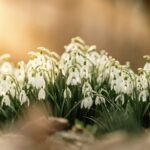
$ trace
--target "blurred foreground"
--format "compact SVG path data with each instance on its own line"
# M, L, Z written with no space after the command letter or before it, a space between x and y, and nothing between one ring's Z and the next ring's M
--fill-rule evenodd
M36 108L30 110L28 114L30 114L25 117L24 122L23 120L10 129L6 131L1 132L0 139L0 146L2 150L56 150L60 150L58 149L67 150L80 150L78 149L87 150L92 150L90 149L97 150L130 150L128 149L137 150L149 150L150 144L150 136L149 131L145 132L144 135L143 135L136 137L130 137L126 135L126 134L122 132L114 133L107 135L104 136L99 139L94 138L94 137L85 131L84 130L80 130L76 127L75 126L73 130L67 131L62 131L67 124L67 122L65 119L57 118L48 118L37 109L34 109Z

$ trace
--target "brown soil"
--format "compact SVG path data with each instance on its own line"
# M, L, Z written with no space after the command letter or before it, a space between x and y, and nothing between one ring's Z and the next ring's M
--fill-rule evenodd
M121 133L116 133L105 136L103 138L97 139L95 138L91 135L85 132L79 131L81 132L76 132L75 130L65 131L59 131L64 128L67 123L67 121L63 119L59 118L51 118L47 119L43 117L38 119L31 122L26 123L25 125L16 132L13 132L1 134L0 141L0 149L3 150L61 150L59 149L66 150L81 150L79 149L86 150L92 150L90 149L97 150L127 150L131 149L136 150L149 150L150 142L150 135L146 134L140 137L129 138L126 134L119 132Z

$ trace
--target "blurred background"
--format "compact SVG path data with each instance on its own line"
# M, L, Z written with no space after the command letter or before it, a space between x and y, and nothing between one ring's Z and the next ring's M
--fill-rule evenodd
M150 54L150 45L149 41L150 37L150 0L0 0L0 54L7 53L12 53L12 61L16 62L22 59L26 61L28 59L27 52L35 49L39 46L43 46L48 48L61 54L64 50L64 45L68 44L71 38L76 36L80 36L89 44L96 44L99 50L104 49L111 55L123 63L127 61L131 61L131 65L133 69L143 66L144 62L142 56L146 54Z

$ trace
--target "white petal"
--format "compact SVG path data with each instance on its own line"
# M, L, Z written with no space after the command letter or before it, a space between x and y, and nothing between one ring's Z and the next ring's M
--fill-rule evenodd
M44 100L46 98L46 94L44 88L42 88L39 90L38 97L39 100Z
M26 94L24 90L22 90L19 96L19 100L22 106L24 103L27 103L28 107L29 105L29 99Z
M4 103L6 106L10 106L11 104L10 99L8 95L5 95L2 100L1 104L3 107Z

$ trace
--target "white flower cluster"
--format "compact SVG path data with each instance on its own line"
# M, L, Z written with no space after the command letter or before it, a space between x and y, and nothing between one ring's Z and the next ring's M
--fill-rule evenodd
M110 56L104 50L97 52L95 46L87 46L82 39L78 38L74 38L69 45L65 47L65 51L61 58L60 62L59 67L63 75L67 78L66 80L67 90L69 86L76 86L81 85L82 89L83 98L81 104L81 108L86 108L90 109L95 102L95 105L99 105L106 102L106 97L102 93L103 90L97 90L96 87L98 87L105 90L108 95L112 90L115 94L114 101L120 101L123 105L125 102L125 97L128 97L129 99L143 101L143 102L147 101L150 94L150 86L149 88L150 80L150 56L145 56L147 62L141 72L138 75L131 70L129 62L126 63L126 65L122 65L116 60ZM70 89L68 93L71 93Z
M92 76L93 72L93 68L97 66L97 62L99 57L99 53L97 52L96 51L96 46L87 46L83 40L81 38L77 37L77 38L72 39L71 43L67 46L65 46L65 51L61 57L59 65L59 68L62 74L62 75L66 77L66 82L67 90L64 91L64 96L68 94L65 93L67 92L71 99L71 92L69 88L69 86L81 86L82 88L83 99L81 103L81 108L86 108L90 109L93 104L93 90L91 84Z
M9 61L8 63L8 58L11 57L7 54L3 55L0 58L0 90L1 106L5 105L6 106L10 106L11 108L12 99L17 99L20 103L22 106L25 102L28 106L30 103L30 99L29 101L28 93L36 90L38 94L37 99L41 100L45 100L46 98L46 82L50 82L54 83L55 79L58 74L58 63L59 57L56 53L48 51L46 48L40 47L39 49L38 47L38 52L28 52L31 57L31 58L27 64L26 63L22 61L18 62L17 67L14 67Z
M59 67L61 71L64 76L67 76L67 80L66 84L69 85L76 85L81 84L82 80L91 80L91 70L92 62L88 59L91 51L92 49L92 47L89 47L85 45L84 41L79 38L74 38L69 45L65 47L65 51L66 50L63 54L60 60Z
M137 90L139 94L139 100L141 100L145 102L146 100L147 102L147 100L150 95L150 56L144 56L144 57L146 60L147 61L145 65L144 64L144 68L139 68L139 74L136 79L136 84Z
M107 98L114 93L112 99L114 99L114 102L121 102L121 105L125 103L127 97L132 100L147 101L150 97L150 56L145 56L146 62L145 66L141 70L140 68L138 74L134 73L130 68L129 63L122 65L103 50L99 52L96 51L96 46L88 46L81 38L77 37L72 39L71 43L65 47L65 51L60 58L56 53L55 53L48 50L42 47L38 48L38 52L29 52L31 59L26 63L22 61L17 63L17 67L14 67L8 60L10 56L8 54L0 56L0 95L1 105L11 106L12 100L14 98L18 100L22 106L25 103L30 104L30 93L33 93L36 98L40 100L45 100L47 96L47 85L50 83L54 85L57 80L57 76L61 76L65 81L64 89L61 89L63 94L62 100L72 100L81 101L81 108L90 109L94 105L99 105L106 102ZM72 89L77 88L82 92L80 99L77 98L78 93L74 93ZM54 96L57 98L57 95ZM50 93L52 91L48 91Z

